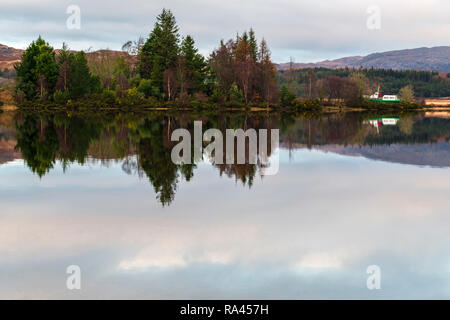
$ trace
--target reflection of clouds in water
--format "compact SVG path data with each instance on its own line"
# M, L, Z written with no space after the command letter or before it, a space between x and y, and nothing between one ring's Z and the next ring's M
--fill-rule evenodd
M343 257L339 256L339 254L335 252L314 252L312 253L308 253L303 256L300 261L296 263L294 267L301 270L304 268L320 269L335 268L337 269L342 267L343 263Z
M0 176L8 178L0 186L0 201L2 205L0 229L0 297L74 297L215 298L355 298L447 297L450 220L448 215L450 183L448 169L421 168L345 157L314 151L301 150L294 153L291 164L283 160L278 175L256 180L251 190L244 188L231 179L218 176L215 167L200 165L194 180L180 183L176 201L169 208L162 208L154 198L154 192L148 182L122 173L120 163L108 168L72 166L64 176L59 167L41 180L31 174L23 167L0 166ZM67 292L64 287L66 277L65 268L71 264L80 264L83 274L83 288L80 293ZM372 292L365 287L367 265L378 264L382 271L382 291Z

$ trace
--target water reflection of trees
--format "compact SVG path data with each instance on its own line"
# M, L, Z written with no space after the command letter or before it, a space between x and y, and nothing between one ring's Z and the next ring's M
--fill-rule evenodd
M450 137L450 120L443 118L425 118L414 122L409 118L400 121L398 126L384 126L381 134L370 133L365 140L366 144L371 145L382 145L398 143L406 144L429 143L435 143L441 141L449 141Z
M124 173L137 175L150 181L159 200L163 205L170 204L174 199L180 179L190 181L194 176L196 165L201 159L192 159L192 164L175 165L171 160L171 149L177 143L170 140L172 132L178 128L184 128L190 131L193 140L194 120L202 120L204 133L208 128L216 128L222 131L225 138L225 129L280 129L280 146L291 149L302 147L311 148L315 145L337 144L342 145L362 145L448 141L450 134L449 119L432 119L419 116L404 119L398 126L387 126L377 130L364 122L367 116L359 113L350 113L342 115L319 116L315 115L303 117L281 114L264 113L258 115L246 113L232 113L204 114L182 113L169 114L152 112L144 114L117 113L83 116L64 113L18 114L15 119L17 146L29 168L41 177L47 173L54 167L56 160L60 160L65 170L72 163L84 164L91 159L99 160L106 165L112 162L121 162ZM246 143L247 161L243 164L213 164L221 175L233 177L244 185L251 187L263 165L248 163L248 142ZM268 151L270 157L271 148L269 144Z
M58 114L18 114L15 120L17 144L16 149L20 151L28 167L35 173L42 177L54 167L56 160L60 161L65 170L72 163L84 164L91 159L99 160L105 165L118 160L122 161L122 168L125 173L137 175L148 178L162 204L170 204L174 198L180 178L189 181L193 178L194 172L197 167L195 163L203 159L192 159L192 164L175 165L171 160L171 148L178 142L172 142L170 138L173 131L178 128L184 128L189 130L193 139L193 122L199 118L204 120L204 131L211 127L236 128L258 126L259 120L249 119L243 116L219 117L195 116L183 114L172 116L161 114L151 114L134 116L121 114L102 116L71 116L64 113ZM241 165L216 165L221 175L225 172L229 177L234 176L245 184L251 185L257 170L256 165L245 164Z
M16 148L21 151L22 155L30 169L41 177L53 168L59 147L58 137L51 121L47 118L42 117L38 118L29 116L17 121L17 144Z

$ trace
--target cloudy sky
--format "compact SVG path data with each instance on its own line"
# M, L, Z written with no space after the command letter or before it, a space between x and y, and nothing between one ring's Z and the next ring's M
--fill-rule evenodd
M0 284L0 298L95 298L232 299L370 298L450 298L450 262L449 169L403 165L301 149L293 152L290 158L287 150L282 150L279 175L256 178L250 189L219 173L218 169L206 164L200 164L191 182L180 181L174 202L164 209L155 198L153 188L147 179L123 173L120 162L105 167L95 160L84 166L73 164L64 172L59 162L51 172L41 179L32 173L20 159L0 166ZM79 265L82 270L82 291L76 292L65 289L67 265ZM378 265L382 271L382 290L367 290L366 283L368 265Z
M271 47L274 60L278 62L288 61L291 56L297 62L307 62L352 55L359 55L390 50L430 46L449 45L450 33L450 2L446 0L319 0L314 1L294 0L230 0L226 1L206 0L170 0L166 1L130 0L125 1L113 0L0 0L0 44L23 48L40 34L55 47L60 47L64 40L73 49L103 48L120 49L124 42L143 36L147 36L154 24L156 15L165 7L173 10L183 34L190 34L194 36L201 51L205 55L215 48L222 38L227 39L233 37L236 33L252 27L256 30L258 38L265 37ZM70 5L77 5L81 11L81 29L67 29L66 22L70 15L65 12ZM376 22L378 9L380 14L379 24Z
M282 150L279 174L256 179L251 189L225 176L219 176L219 169L200 163L191 182L180 181L174 202L164 209L156 198L149 179L125 174L120 163L112 163L107 167L93 161L84 166L73 164L64 172L59 162L52 171L41 179L35 175L19 160L0 166L0 298L95 298L232 299L367 298L450 298L450 228L449 169L396 164L302 149L292 152ZM82 271L82 290L68 291L65 286L67 265L79 265ZM382 271L382 290L368 290L366 286L368 265L378 265Z

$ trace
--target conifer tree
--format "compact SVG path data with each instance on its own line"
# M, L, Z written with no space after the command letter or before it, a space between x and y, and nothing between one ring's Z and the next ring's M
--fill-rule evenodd
M65 43L63 43L63 46L57 58L57 62L59 70L59 75L56 84L55 90L58 90L62 92L68 92L71 85L72 72L71 65L73 65L73 59L74 55L69 50L69 49Z
M58 67L55 60L55 54L53 48L40 37L37 40L32 42L23 54L22 61L19 65L15 67L17 74L17 83L16 90L24 93L26 99L32 100L39 96L43 97L45 93L53 92L58 76Z
M82 98L86 94L91 93L95 89L96 85L95 78L91 75L84 52L80 51L74 55L72 68L73 72L73 76L72 87L70 93L72 98L77 99Z
M189 34L183 41L181 47L181 54L184 58L188 72L187 72L191 79L191 87L188 93L192 93L197 91L201 91L205 78L205 70L206 64L203 56L198 53L198 49L195 47L195 43L193 38Z
M150 79L153 85L161 92L163 91L164 79L164 75L167 70L174 67L176 63L179 49L179 30L174 16L170 10L163 9L162 13L158 17L153 30L142 48L140 56L140 64L139 68L141 77L145 79Z
M254 30L251 28L249 32L249 42L253 57L254 61L256 61L257 60L258 48L256 36Z

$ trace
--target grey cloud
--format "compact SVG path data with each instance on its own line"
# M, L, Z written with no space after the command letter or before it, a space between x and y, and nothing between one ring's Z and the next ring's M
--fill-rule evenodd
M23 47L39 33L57 47L65 40L74 49L86 49L86 47L119 49L126 40L148 35L155 21L155 17L163 7L169 8L175 13L183 34L193 34L202 52L206 53L218 45L220 39L227 39L235 36L236 32L253 27L259 37L265 37L271 45L274 59L278 61L286 61L291 55L299 62L389 50L425 46L446 45L450 35L450 25L447 15L450 10L450 2L443 0L434 0L430 1L382 0L377 1L382 11L382 30L375 31L366 29L367 9L374 2L366 0L360 1L355 0L335 1L328 0L314 1L241 1L233 0L224 2L197 0L187 2L178 0L160 1L130 0L126 2L120 1L95 1L81 0L77 2L82 11L82 29L78 31L69 30L65 28L66 15L65 10L72 1L62 1L50 0L38 2L26 0L3 0L0 15L0 32L2 36L0 43L5 42Z

